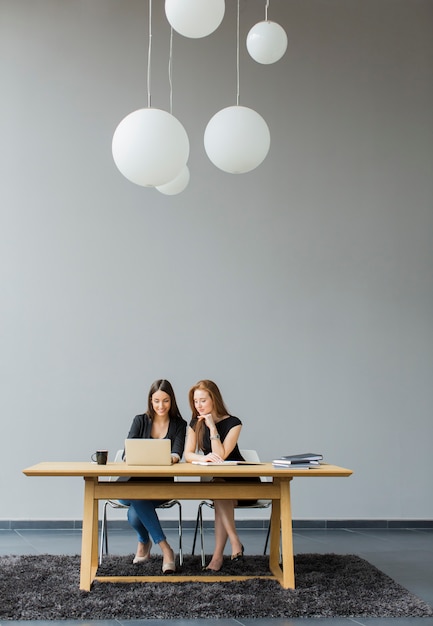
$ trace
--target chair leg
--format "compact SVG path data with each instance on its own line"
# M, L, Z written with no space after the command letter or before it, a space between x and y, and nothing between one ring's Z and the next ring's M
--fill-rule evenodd
M108 501L104 501L103 512L101 527L101 537L100 546L99 563L101 565L104 552L108 555L108 544L107 521L107 509Z
M203 516L202 511L203 503L200 503L198 510L199 528L200 532L201 552L201 564L204 569L205 566L205 558L204 541L203 520Z
M268 541L269 543L270 531L270 521L268 522L268 526L267 533L265 543L263 555L266 555L267 551ZM281 561L281 542L280 544L280 563Z
M180 501L176 501L179 510L178 513L178 524L179 546L179 565L182 566L183 562L183 554L182 533L182 509Z
M199 510L197 510L197 515L196 520L194 533L192 546L191 553L193 556L195 553L195 548L197 535L199 523Z
M267 532L264 549L263 554L264 555L266 555L267 551L268 541L269 543L270 531L270 524L268 521L268 527Z

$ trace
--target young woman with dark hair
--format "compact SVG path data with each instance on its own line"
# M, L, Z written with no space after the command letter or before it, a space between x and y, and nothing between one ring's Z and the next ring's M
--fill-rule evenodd
M170 382L164 379L159 379L152 384L149 391L147 412L134 417L127 439L146 438L158 439L167 438L171 440L171 454L172 464L180 461L184 448L187 423L182 417L178 408L174 392ZM138 547L132 563L140 563L149 559L152 543L149 534L152 538L154 543L159 545L163 555L163 562L162 569L163 573L171 573L175 571L175 558L173 550L167 541L155 509L165 501L162 500L121 500L122 504L128 505L128 521L138 534Z

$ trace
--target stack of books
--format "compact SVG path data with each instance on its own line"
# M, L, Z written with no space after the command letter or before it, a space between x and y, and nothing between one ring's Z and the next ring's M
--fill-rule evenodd
M321 454L311 453L304 453L302 454L298 454L282 456L273 460L272 463L274 467L279 468L302 469L309 468L307 469L318 467L323 459L323 457Z

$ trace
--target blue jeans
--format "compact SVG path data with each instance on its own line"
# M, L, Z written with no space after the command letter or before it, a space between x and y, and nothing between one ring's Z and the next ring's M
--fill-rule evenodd
M137 533L139 541L145 544L149 542L149 533L152 538L154 543L156 544L166 539L156 512L155 508L166 500L118 500L122 504L128 506L128 521Z

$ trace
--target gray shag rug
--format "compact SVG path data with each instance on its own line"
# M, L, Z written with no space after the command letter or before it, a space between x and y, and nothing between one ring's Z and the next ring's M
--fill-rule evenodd
M433 608L409 592L371 564L355 555L317 554L300 554L295 557L296 590L285 590L274 580L253 579L237 582L202 583L198 582L166 583L102 583L95 581L90 592L79 591L80 556L0 556L0 620L129 619L252 618L339 617L420 617L433 616ZM154 555L146 564L131 565L132 556L106 556L98 571L99 575L141 575L160 574L161 558ZM269 574L267 556L247 556L235 564L226 559L221 573L234 574ZM200 574L200 559L196 556L186 556L181 571L185 574Z

